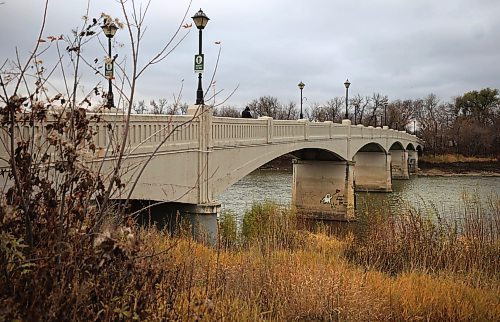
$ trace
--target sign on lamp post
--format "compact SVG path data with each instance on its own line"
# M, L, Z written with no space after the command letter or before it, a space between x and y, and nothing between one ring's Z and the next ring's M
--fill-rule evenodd
M196 56L195 54L195 58L194 69L195 73L203 73L204 69L204 54L197 54Z
M105 65L105 74L104 72L105 77L109 79L113 79L113 63L112 61L110 62L106 62Z

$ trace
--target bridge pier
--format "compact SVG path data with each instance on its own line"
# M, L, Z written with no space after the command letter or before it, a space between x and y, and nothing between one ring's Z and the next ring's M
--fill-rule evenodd
M353 162L341 161L325 161L293 160L292 203L302 216L317 219L349 221L355 219L354 210L355 205L354 196L354 166Z
M359 151L354 157L355 167L355 187L356 191L385 192L392 192L391 161L391 154L383 152L363 152Z
M199 204L191 204L171 202L161 202L150 200L131 200L131 211L136 212L141 210L138 222L144 225L156 224L159 229L167 228L172 233L176 233L181 226L185 223L189 223L192 228L192 236L201 241L207 241L212 242L216 240L217 234L217 218L221 208L221 203Z
M221 209L221 203L215 203L197 204L175 204L175 207L183 217L188 219L192 227L192 236L198 240L207 242L213 245L217 239L217 219Z
M408 170L410 174L414 174L418 173L418 152L415 150L408 150Z
M405 150L391 150L391 161L392 179L401 180L409 180L408 157L408 152Z

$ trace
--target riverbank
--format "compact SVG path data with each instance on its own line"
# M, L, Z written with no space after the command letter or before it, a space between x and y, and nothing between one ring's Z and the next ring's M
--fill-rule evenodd
M425 157L419 160L419 175L424 176L477 176L500 177L500 162L493 158L466 158L448 157L438 157L437 158ZM293 166L292 161L293 157L290 155L284 155L273 160L260 167L259 170L270 171L274 170L285 171L292 171Z
M424 176L487 176L500 177L500 161L493 159L481 159L466 161L441 161L428 158L419 159L419 175Z

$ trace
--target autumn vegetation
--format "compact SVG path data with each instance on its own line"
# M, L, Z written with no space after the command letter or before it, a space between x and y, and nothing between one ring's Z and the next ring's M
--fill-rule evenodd
M62 246L38 243L27 252L27 243L11 234L2 234L2 291L0 316L5 320L164 320L356 320L493 320L499 315L500 267L499 200L492 200L487 206L478 207L473 198L465 201L463 222L459 225L410 208L402 215L375 214L369 221L368 230L361 235L350 233L340 237L331 236L327 225L318 224L313 232L300 229L301 225L293 211L270 203L256 204L245 214L242 224L238 225L234 215L225 214L221 217L219 240L213 246L192 239L189 227L181 227L175 234L149 227L145 228L116 221L106 223L102 231L93 236L75 230L67 235ZM54 241L56 234L45 233L43 237Z
M105 120L110 110L105 104L106 88L101 79L84 95L78 90L84 69L102 78L102 58L87 57L81 49L98 41L100 25L114 22L129 32L132 56L130 64L118 63L115 90L126 122L145 107L135 103L135 86L141 75L152 65L166 58L182 35L176 33L174 41L159 49L159 53L141 66L139 56L144 28L142 24L145 11L133 6L134 1L117 1L124 17L123 22L104 14L95 18L85 15L81 26L67 36L45 36L41 27L40 36L26 60L19 56L0 65L0 158L2 184L0 194L0 321L15 321L225 320L230 321L279 320L493 320L500 315L500 201L494 196L485 205L474 198L464 198L463 219L456 223L410 207L401 214L391 214L389 210L369 216L363 234L351 233L336 236L324 225L317 225L312 233L304 228L294 211L271 203L255 204L239 222L233 213L221 215L216 243L192 239L190 226L182 222L174 233L152 226L139 226L127 212L126 203L115 203L114 199L123 199L123 188L134 183L135 177L124 183L122 179L127 133L117 134L116 125ZM478 115L475 109L460 109L452 124L483 124L486 130L498 121L498 91L489 90L497 101ZM94 141L97 126L105 128L109 137L106 153L115 160L112 168L105 170L101 162L89 162L98 147ZM159 100L150 104L158 111L180 112L185 107L179 100L172 104ZM48 82L57 72L65 82L64 90L49 89ZM292 117L293 103L281 108L280 117ZM55 66L47 66L44 57L50 53L56 56ZM422 121L419 131L425 135Z

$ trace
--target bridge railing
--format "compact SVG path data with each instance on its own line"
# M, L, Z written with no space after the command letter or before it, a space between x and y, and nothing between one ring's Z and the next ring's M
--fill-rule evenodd
M310 122L308 128L309 128L308 139L312 140L321 139L330 139L331 137L331 128L333 124L329 122Z
M307 140L339 139L347 137L349 129L351 138L366 138L371 139L388 137L411 140L415 140L415 136L401 131L387 129L350 125L350 129L345 125L329 122L314 122L291 120L274 120L270 118L249 119L217 117L211 117L212 126L211 135L213 146L231 146ZM162 143L161 151L168 151L184 149L199 149L200 125L199 118L185 115L142 115L132 115L129 126L128 146L138 152L145 152ZM96 114L88 113L89 118L93 121L89 124L95 131L94 141L98 148L104 149L114 140L120 138L125 131L125 114L117 113ZM39 140L43 135L45 129L37 127L30 129L21 126L16 131L19 136L33 135L31 131L34 131L34 138ZM2 138L6 141L7 133L2 130ZM4 143L1 150L5 150Z
M330 122L311 122L304 120L276 120L266 117L255 119L229 118L220 117L212 117L212 139L214 147L235 146L258 144L288 142L311 140L344 139L349 135L353 138L366 139L394 138L411 140L415 137L403 131L398 131L385 128L357 125L346 125Z
M299 141L307 139L307 126L306 122L299 122L292 120L273 120L272 135L272 142L280 142Z
M212 138L214 147L235 146L270 143L291 142L310 140L323 140L335 138L345 138L347 134L347 127L340 124L335 124L331 122L314 122L291 120L275 120L265 117L257 119L227 118L221 117L212 117Z
M197 149L199 146L199 120L190 116L170 115L152 115L142 114L140 115L132 115L129 123L128 142L128 152L133 154L148 153L161 144L159 151L170 151L190 149ZM90 124L95 131L94 142L99 149L106 149L110 143L121 138L125 131L125 124L126 116L123 114L99 114L99 121Z
M267 137L268 125L267 120L253 120L238 118L212 117L212 139L214 147L260 144L267 143Z

